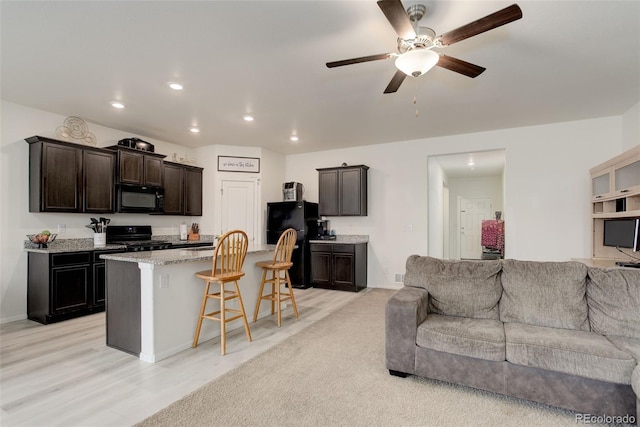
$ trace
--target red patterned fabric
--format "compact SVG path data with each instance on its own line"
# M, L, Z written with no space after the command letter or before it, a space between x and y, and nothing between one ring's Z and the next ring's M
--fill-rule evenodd
M504 221L498 220L482 220L481 237L481 245L487 248L496 249L500 250L503 256L504 254Z

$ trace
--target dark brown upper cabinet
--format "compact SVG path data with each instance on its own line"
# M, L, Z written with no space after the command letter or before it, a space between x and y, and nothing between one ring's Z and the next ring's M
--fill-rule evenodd
M168 162L164 162L165 215L177 215L202 216L202 177L203 169L198 167L191 166Z
M112 152L89 150L83 150L83 202L84 212L109 213L114 211L114 184L115 156Z
M104 213L114 212L113 184L115 159L112 151L80 145L38 136L26 138L29 145L29 212L71 212Z
M362 165L329 168L323 168L317 169L319 176L319 215L324 216L367 216L367 172L370 167Z
M164 172L163 161L164 155L147 152L120 146L113 146L108 148L114 149L117 153L117 163L116 167L117 173L117 182L123 184L145 185L152 186L163 186L163 176Z

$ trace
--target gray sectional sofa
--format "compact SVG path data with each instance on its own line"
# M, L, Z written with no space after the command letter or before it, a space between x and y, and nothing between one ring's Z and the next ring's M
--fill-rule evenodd
M573 410L580 414L613 417L613 421L635 423L640 415L640 269L622 268L592 268L577 262L541 262L510 260L476 261L449 261L413 255L407 259L404 286L387 301L385 314L386 366L392 375L405 376L409 374L451 382Z

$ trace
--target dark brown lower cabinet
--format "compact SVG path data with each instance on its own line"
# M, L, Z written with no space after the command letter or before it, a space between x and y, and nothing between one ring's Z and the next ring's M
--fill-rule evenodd
M83 251L81 252L51 253L44 253L28 252L28 263L27 313L29 319L46 324L94 313L105 310L105 284L104 261L98 257L104 253L112 253L117 251Z
M313 287L357 292L367 287L367 243L349 244L327 243L310 243L311 257L311 283Z

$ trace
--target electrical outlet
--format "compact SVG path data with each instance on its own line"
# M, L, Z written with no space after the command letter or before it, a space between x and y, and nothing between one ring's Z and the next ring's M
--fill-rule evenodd
M413 231L413 224L407 224L403 225L403 230L406 231Z
M160 282L159 287L162 288L169 288L169 274L167 273L160 275Z
M405 274L400 273L396 273L395 276L395 282L398 283L404 283Z
M66 224L58 224L57 227L57 233L60 234L66 233Z

